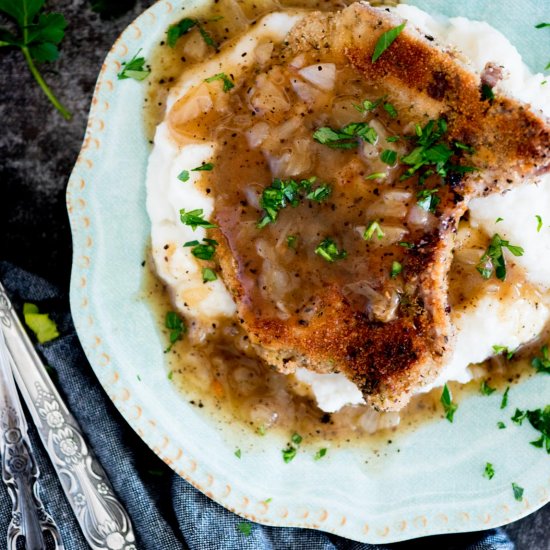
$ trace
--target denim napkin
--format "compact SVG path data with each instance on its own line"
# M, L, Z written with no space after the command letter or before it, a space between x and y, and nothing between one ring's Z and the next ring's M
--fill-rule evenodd
M24 301L35 303L56 320L61 337L37 348L52 372L52 376L72 412L79 422L90 445L106 471L117 494L130 514L136 535L136 548L148 550L376 550L409 548L422 549L430 547L448 550L514 550L514 545L502 530L493 530L477 533L432 537L411 542L380 546L359 543L321 532L306 529L266 527L244 520L210 500L173 472L155 456L123 419L102 389L84 355L74 328L68 306L68 297L44 280L5 262L0 262L0 278L19 312ZM46 507L58 524L67 550L85 550L87 546L34 428L31 423L30 438L40 470L41 496ZM0 541L4 541L11 513L11 502L4 485L0 483ZM244 524L250 524L250 534L246 535L238 528Z

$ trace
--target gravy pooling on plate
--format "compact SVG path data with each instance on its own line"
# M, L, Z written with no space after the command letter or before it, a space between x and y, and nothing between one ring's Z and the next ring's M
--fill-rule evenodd
M330 66L300 66L298 59L294 70L308 76L291 81L275 64L268 72L269 78L259 87L256 75L251 74L239 93L228 94L231 115L221 120L214 115L188 121L171 120L172 129L181 137L222 143L212 161L216 169L204 174L200 184L202 191L216 195L216 218L224 217L229 225L234 214L234 192L242 194L242 210L229 238L239 242L234 246L245 253L248 270L265 278L270 306L277 303L277 289L291 294L297 309L307 300L300 280L307 279L309 285L323 287L330 269L335 277L341 277L349 269L344 262L331 263L316 282L315 273L308 270L304 255L311 260L323 228L342 223L344 217L346 225L364 230L364 208L384 207L371 215L383 224L385 233L379 244L375 238L371 246L391 245L393 259L397 263L405 248L398 244L403 238L403 203L412 198L406 185L397 184L388 189L381 185L382 176L365 181L365 165L358 165L356 151L324 149L312 167L312 144L310 126L328 125L342 127L351 122L369 122L381 139L375 144L365 143L360 154L366 156L371 173L389 174L396 169L380 160L381 148L403 154L405 147L399 140L382 143L383 138L404 134L388 108L361 114L354 106L381 96L379 90L366 84L353 71L339 68L338 78L329 91L323 89L322 71L331 72ZM236 414L259 429L267 429L277 424L295 427L306 433L322 432L323 438L336 434L370 432L377 428L395 425L399 418L395 413L380 414L362 407L347 407L328 420L290 379L264 366L236 320L221 320L201 341L200 346L181 342L173 349L182 362L172 366L174 372L182 371L216 401L228 404ZM313 192L325 183L331 183L334 192L349 193L353 207L344 215L327 202L309 200L280 212L269 242L262 242L262 233L257 229L260 193L276 175L301 174L305 171L316 177L307 192ZM488 236L482 231L475 232L470 229L464 253L455 255L455 266L451 273L451 299L455 309L466 308L484 288L467 251L479 252L488 246ZM510 262L508 280L494 284L497 301L512 292L521 283L526 294L539 292L523 281L523 271ZM261 93L271 83L286 78L296 95L289 110L270 109L270 101L289 101L286 97ZM440 415L438 403L440 389L418 398L402 414L404 418L418 410ZM364 243L350 232L349 239L338 244L357 265L364 254ZM378 297L380 304L374 314L384 318L392 315L393 297L402 292L396 279L394 291ZM353 288L348 294L359 308L373 303L372 291L367 297L365 288ZM330 174L347 169L361 180L338 188ZM319 102L331 102L331 119L320 118L319 111L311 108L311 94L316 94ZM152 91L150 102L162 103L163 85L173 77L167 72ZM378 267L365 262L357 267L367 281ZM232 33L223 29L222 20L208 29L217 39L216 24L225 39ZM223 4L203 16L205 21L222 14ZM285 48L276 46L269 53L269 60L278 59ZM190 49L197 37L184 37L190 44L177 49L179 53ZM151 65L164 66L160 58L167 53L165 47ZM245 105L253 103L262 116L252 113ZM361 205L362 191L369 194L367 204ZM266 122L277 129L265 135ZM430 214L416 208L416 215L426 217ZM265 149L272 154L271 162L266 163ZM264 151L250 146L261 141ZM261 269L266 262L271 262L271 269ZM353 189L354 184L361 185L361 193ZM177 118L177 105L171 113ZM310 73L320 67L318 75Z

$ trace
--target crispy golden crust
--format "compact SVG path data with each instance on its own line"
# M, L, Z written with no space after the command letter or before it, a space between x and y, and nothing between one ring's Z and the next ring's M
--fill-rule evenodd
M296 26L289 38L289 48L295 53L315 48L319 62L326 58L347 60L367 80L374 83L392 99L397 96L410 107L407 119L422 122L444 116L450 126L446 138L471 144L476 151L472 161L481 171L449 180L442 192L435 227L415 241L417 246L403 252L403 292L396 318L385 323L353 308L341 285L328 284L313 297L315 316L305 318L302 311L295 311L285 320L264 313L261 300L243 283L242 268L235 260L236 255L221 231L219 255L224 279L235 297L242 322L263 359L287 373L300 366L321 372L342 372L359 386L368 402L379 409L396 410L405 405L414 391L436 377L452 349L453 337L447 295L447 279L457 225L471 198L508 188L524 178L550 170L550 133L548 125L525 106L505 97L498 97L492 102L482 99L479 77L469 72L448 54L439 50L426 38L411 29L402 33L375 64L370 60L380 34L402 22L388 13L363 4L354 4L339 14L312 14ZM368 259L381 262L382 258Z

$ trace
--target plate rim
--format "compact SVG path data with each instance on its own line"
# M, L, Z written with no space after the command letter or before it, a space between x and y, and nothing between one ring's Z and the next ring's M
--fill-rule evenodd
M260 500L255 501L239 490L220 492L214 489L219 485L198 458L191 456L186 450L174 447L149 408L122 383L122 377L115 371L109 371L109 365L116 354L106 343L98 344L98 336L89 327L94 326L87 308L92 300L90 281L94 278L93 248L89 244L93 231L92 216L88 216L86 197L89 180L93 179L93 164L90 153L101 149L101 134L107 125L108 96L117 90L112 79L120 69L120 59L132 51L130 46L138 42L144 31L164 17L167 23L174 18L175 5L187 4L185 0L158 0L125 28L110 49L101 68L94 91L83 144L68 183L66 198L73 242L73 253L70 289L70 305L77 333L91 367L109 397L124 418L156 455L198 490L225 508L241 516L261 524L282 527L299 527L316 529L366 543L387 543L440 534L477 531L497 527L524 517L545 505L550 499L550 479L542 486L543 498L532 503L525 499L522 507L511 510L504 515L489 514L471 519L467 511L461 512L464 516L463 524L435 521L438 514L433 513L430 520L422 513L396 521L392 518L392 526L387 522L350 521L345 515L335 522L334 513L323 510L313 518L313 514L306 514L300 519L298 514L270 511L268 504ZM146 426L155 424L153 431Z

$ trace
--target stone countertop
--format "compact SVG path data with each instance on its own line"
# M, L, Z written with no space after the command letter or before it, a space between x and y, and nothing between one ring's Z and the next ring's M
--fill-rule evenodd
M65 203L65 188L83 138L91 98L98 73L109 48L123 29L153 1L140 0L125 14L113 20L103 20L89 8L92 2L81 0L56 0L49 2L49 10L62 12L70 23L61 46L62 53L58 62L42 65L42 73L60 100L73 114L72 120L67 122L54 110L32 78L19 51L4 49L0 50L0 116L2 131L0 135L0 187L2 194L0 202L0 259L9 261L45 277L68 291L71 260L71 237ZM541 510L505 527L519 550L550 550L550 504ZM428 538L409 545L414 548L427 547ZM399 543L399 549L407 546ZM127 5L133 1L124 0Z

